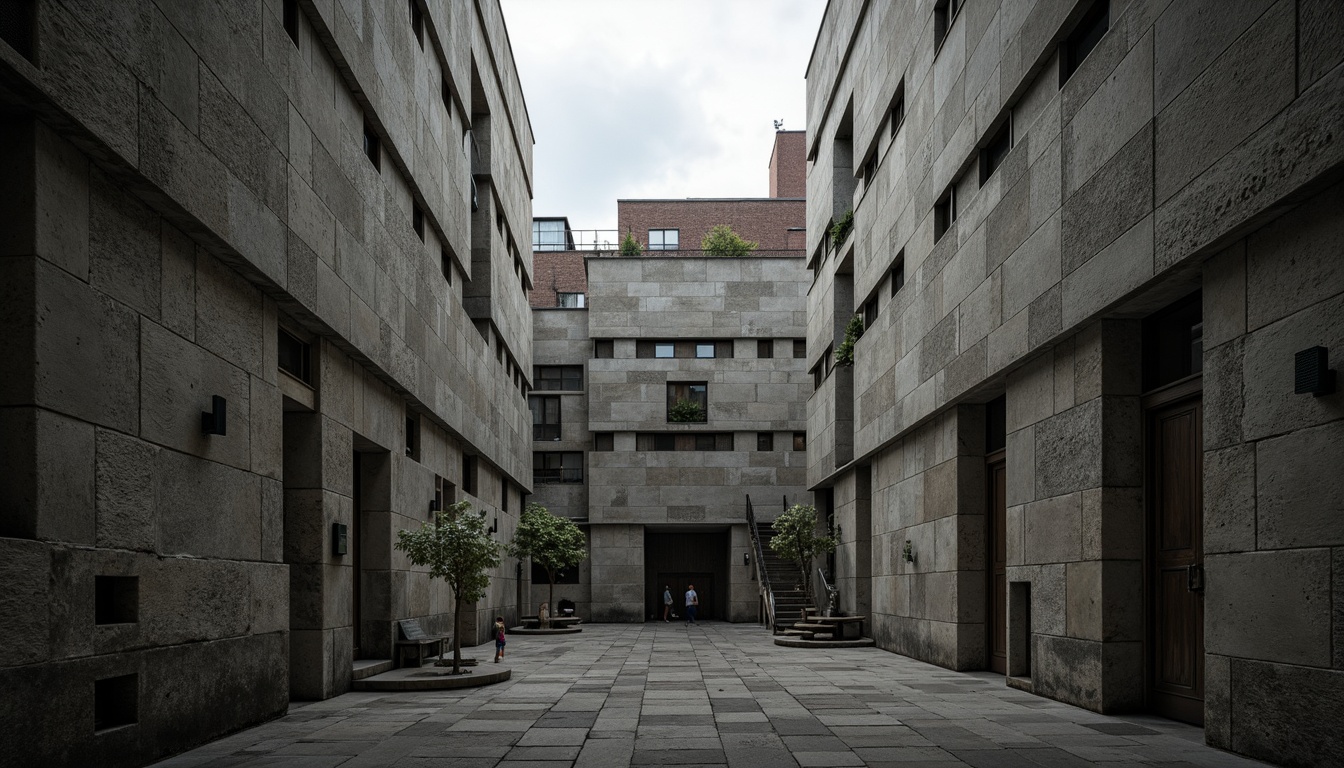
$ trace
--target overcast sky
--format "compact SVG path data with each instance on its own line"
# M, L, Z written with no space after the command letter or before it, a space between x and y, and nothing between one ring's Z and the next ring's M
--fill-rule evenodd
M568 216L574 229L615 229L617 198L768 197L768 164L773 141L773 120L783 120L785 129L805 129L804 76L826 0L501 0L535 138L533 211L535 216Z

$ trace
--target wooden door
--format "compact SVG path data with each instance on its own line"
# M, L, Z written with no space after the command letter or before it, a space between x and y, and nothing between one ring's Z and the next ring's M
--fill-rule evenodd
M1198 725L1203 724L1204 672L1202 530L1202 405L1198 395L1178 402L1153 407L1148 410L1149 500L1148 541L1149 667L1149 702L1157 714Z
M986 521L987 527L987 595L986 606L988 669L1001 674L1007 674L1007 592L1006 569L1006 472L1004 452L998 451L987 456L987 497L988 505Z

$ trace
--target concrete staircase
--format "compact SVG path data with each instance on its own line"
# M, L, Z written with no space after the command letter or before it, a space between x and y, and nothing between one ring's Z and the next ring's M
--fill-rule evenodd
M779 557L767 544L774 535L773 525L769 523L757 523L764 554L762 566L768 575L775 602L775 626L771 629L777 633L789 628L803 617L803 609L810 607L810 601L802 590L797 587L802 579L796 564Z

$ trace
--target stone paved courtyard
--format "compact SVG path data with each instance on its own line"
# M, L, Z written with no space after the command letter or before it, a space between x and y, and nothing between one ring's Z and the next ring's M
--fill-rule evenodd
M463 768L658 765L725 765L737 768L796 766L1051 766L1249 766L1261 764L1204 746L1201 730L1150 716L1108 717L1007 688L988 673L956 673L876 649L832 650L788 649L774 646L766 630L749 624L658 625L587 625L581 635L510 639L507 662L514 674L507 683L478 689L417 693L351 693L318 703L295 703L287 716L156 764L164 768L222 768L232 766ZM494 648L481 645L467 654L489 662Z

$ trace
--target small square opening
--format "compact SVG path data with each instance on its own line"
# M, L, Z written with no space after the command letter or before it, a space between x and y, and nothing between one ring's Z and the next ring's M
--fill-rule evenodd
M138 674L129 674L121 676L94 681L94 729L95 733L122 726L138 723Z
M95 576L95 625L138 623L138 576Z

